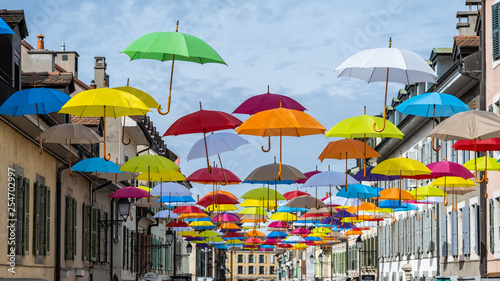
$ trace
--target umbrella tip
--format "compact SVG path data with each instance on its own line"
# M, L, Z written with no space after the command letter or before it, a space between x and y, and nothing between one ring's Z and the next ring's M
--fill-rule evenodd
M179 20L177 20L176 25L176 32L178 32Z
M390 37L389 42L389 48L391 48L392 44L392 37Z

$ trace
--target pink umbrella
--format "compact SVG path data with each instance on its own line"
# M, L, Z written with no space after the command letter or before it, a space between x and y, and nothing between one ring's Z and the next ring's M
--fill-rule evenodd
M270 228L289 228L289 226L287 222L279 221L275 221L271 222L268 226Z
M257 250L262 251L274 251L274 249L272 248L260 248Z
M142 189L136 187L130 186L128 187L122 188L117 190L111 194L108 198L142 198L147 197L149 196L148 192Z
M311 233L311 231L305 228L299 227L301 228L297 228L291 231L290 234L296 235L300 235L307 234Z
M257 113L261 111L278 108L280 107L280 101L281 103L281 107L291 109L302 111L307 110L303 106L293 99L287 96L276 94L269 93L269 85L268 88L268 92L264 94L258 95L251 97L243 102L240 106L233 111L233 114L237 113L242 114L247 114L252 115Z
M269 238L265 240L263 244L266 245L277 245L278 241L278 240L273 238Z
M316 174L321 173L321 171L315 170L313 171L312 171L304 173L304 175L307 177L304 179L296 180L295 183L299 184L303 184L312 176Z
M212 221L213 222L237 222L240 220L238 216L234 214L228 213L223 213L225 214L220 214L215 217Z
M297 191L294 191L288 192L282 195L288 200L290 200L296 197L306 195L311 195L306 192L295 190Z

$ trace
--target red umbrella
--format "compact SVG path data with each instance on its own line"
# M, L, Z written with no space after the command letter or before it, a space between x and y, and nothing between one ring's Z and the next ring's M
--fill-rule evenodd
M209 169L203 168L198 170L194 172L189 176L187 178L188 181L197 183L206 184L216 183L217 184L221 183L230 184L237 184L241 182L241 180L235 174L228 170L224 170L224 173L222 169L223 168L213 167L210 174Z
M131 186L123 188L117 190L107 197L110 198L142 198L147 197L149 196L148 192L140 188L139 188Z
M297 191L293 191L285 193L282 195L288 200L290 200L294 198L299 196L308 195L310 196L311 195L305 192L296 190Z
M287 96L277 94L269 93L269 85L268 87L268 92L264 94L258 95L251 97L243 102L240 106L233 111L233 114L237 113L242 114L247 114L252 115L258 112L271 109L278 108L280 107L280 100L282 103L281 107L291 109L302 111L307 109L293 99Z
M170 222L165 226L168 227L172 228L175 227L187 227L189 226L188 223L187 223L183 221L175 220Z
M199 208L200 207L194 206L179 206L172 212L175 213L204 213L204 211Z
M174 136L186 134L203 133L205 141L205 150L207 157L207 166L210 173L211 169L209 163L208 152L205 133L228 129L234 129L240 126L242 123L239 119L225 112L208 110L203 110L200 103L200 110L196 112L184 116L180 118L172 124L163 136L175 135Z
M315 170L313 171L312 171L304 173L304 177L305 175L306 177L305 179L295 180L295 183L299 184L303 184L304 183L312 176L316 174L321 173L321 171Z
M263 243L263 241L259 238L249 238L245 240L243 244L248 245L259 245Z
M476 148L474 148L474 140L459 140L453 145L452 146L455 150L478 151L500 151L500 138L492 138L494 139L476 140Z
M237 232L226 232L223 237L224 238L242 238L244 237L241 233Z
M197 204L204 207L208 207L209 205L216 204L239 204L239 202L233 198L227 195L223 194L219 194L209 193L197 202Z
M275 245L279 248L292 248L292 245L283 243L282 243Z

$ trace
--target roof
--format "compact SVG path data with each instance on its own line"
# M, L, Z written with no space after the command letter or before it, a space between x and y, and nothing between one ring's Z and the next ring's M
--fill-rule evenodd
M73 79L73 75L71 73L47 72L23 72L21 80L22 88L42 87L55 88L64 88L69 85L69 91L72 92L74 91Z
M81 117L71 116L71 120L70 118L71 123L79 124L82 125L97 126L100 124L101 118L99 117Z
M74 77L73 79L76 84L80 85L83 89L88 90L90 89L90 87L82 81L77 78ZM64 73L68 73L69 72L57 64L55 64L55 69L60 72Z
M28 32L25 19L24 10L11 10L1 9L0 12L0 16L13 30L17 25L19 28L21 39L26 37L29 35Z
M466 47L479 47L479 36L473 35L460 35L454 37L454 48L455 46Z
M35 48L33 47L26 41L25 40L21 40L21 45L28 49L28 50L32 50Z
M453 50L453 48L434 48L432 49L435 53L439 54L443 54L443 53L447 54L451 54Z

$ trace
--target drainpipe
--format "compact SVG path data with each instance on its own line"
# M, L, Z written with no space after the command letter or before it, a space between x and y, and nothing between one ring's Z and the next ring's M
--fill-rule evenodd
M487 274L488 270L487 263L487 234L486 236L487 228L487 203L485 191L486 187L486 183L482 182L480 185L479 201L480 211L480 242L481 240L480 249L480 263L479 270L480 276ZM486 70L486 46L486 27L485 16L487 9L485 0L481 0L481 32L480 37L481 59L481 72L480 95L479 110L486 110L486 83L487 79ZM486 155L482 153L484 156Z
M435 212L437 214L436 218L437 226L436 233L437 231L436 238L436 245L437 265L437 276L441 276L441 262L440 257L441 259L440 252L440 238L441 234L440 229L440 225L441 209L440 204L437 204L437 206Z
M61 224L62 226L61 219L61 212L62 205L61 207L62 198L61 200L62 194L62 172L70 166L66 164L59 167L57 171L56 178L56 216L55 220L56 238L56 243L55 270L55 280L60 281L61 277L60 278L61 260Z
M110 259L110 281L113 280L113 268L114 270L113 261L113 243L114 245L113 236L113 232L114 228L115 228L113 224L111 224L111 230L110 241L111 239L110 248L110 254L111 252ZM114 207L113 200L115 199L111 199L110 201L111 205L110 211L111 217L112 223L114 219ZM120 219L119 217L118 219Z

